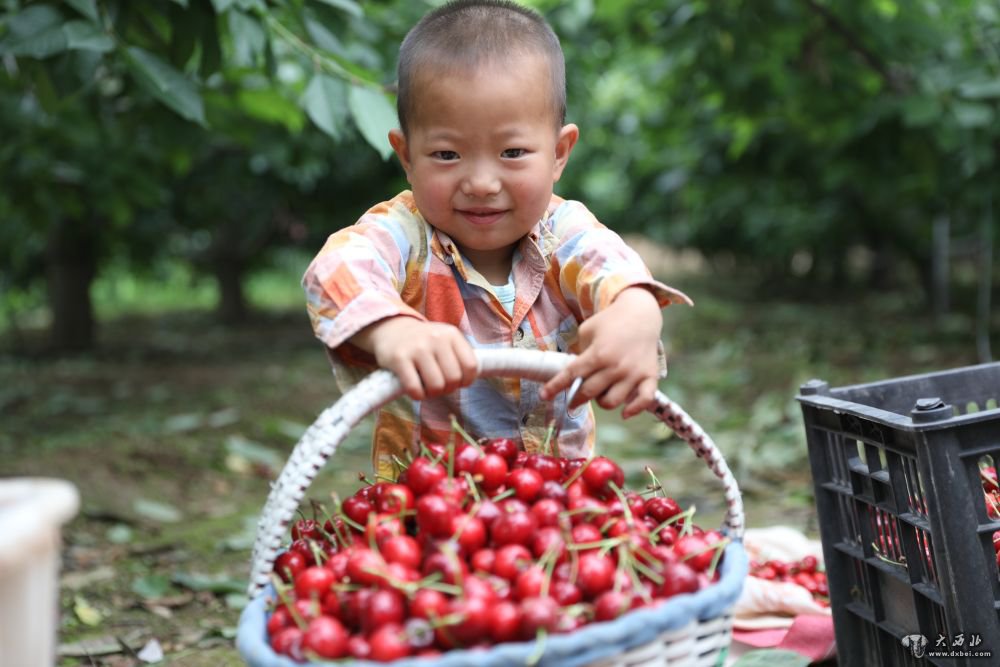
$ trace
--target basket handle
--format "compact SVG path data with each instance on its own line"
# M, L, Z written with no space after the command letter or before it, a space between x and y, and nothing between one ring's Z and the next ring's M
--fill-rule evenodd
M272 487L258 522L256 538L252 553L251 573L248 590L249 597L256 597L269 582L274 560L281 549L283 537L308 488L323 465L349 433L364 417L402 395L402 388L394 374L384 369L373 372L344 394L335 404L323 411L302 436ZM732 539L742 539L744 528L744 510L739 488L722 454L712 440L686 412L661 392L656 391L654 405L648 410L669 427L702 459L722 483L728 509L721 529ZM478 363L477 377L518 377L545 382L569 363L573 355L557 352L505 348L474 350Z

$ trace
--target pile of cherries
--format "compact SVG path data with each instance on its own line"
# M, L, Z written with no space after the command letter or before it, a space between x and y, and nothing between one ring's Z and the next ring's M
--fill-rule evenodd
M796 561L786 561L778 559L770 559L762 562L750 561L750 575L769 581L788 582L794 583L806 589L820 606L829 606L829 590L827 577L825 571L821 569L818 559L814 556L808 555Z
M693 523L693 508L684 511L660 486L654 475L643 493L625 490L623 469L609 458L571 459L521 451L512 440L463 440L447 445L424 445L394 482L369 483L342 501L332 517L300 518L291 526L291 544L274 562L277 599L266 624L272 649L298 661L349 658L389 661L408 656L434 656L455 648L485 647L502 642L534 640L540 644L549 633L569 633L591 622L609 621L633 609L657 604L675 595L695 592L718 578L717 567L727 540L717 531L704 531Z
M987 514L989 518L995 521L1000 519L1000 485L998 485L997 474L996 470L994 466L985 466L980 468L981 477L985 500ZM993 532L992 539L997 567L1000 568L1000 530Z

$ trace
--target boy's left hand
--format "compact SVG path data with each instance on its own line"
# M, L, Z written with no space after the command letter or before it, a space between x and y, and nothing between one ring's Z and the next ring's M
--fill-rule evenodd
M585 378L578 391L570 409L596 398L600 407L611 410L623 404L622 418L627 419L643 411L652 404L659 378L658 349L662 326L661 309L654 296L643 287L629 287L619 293L611 304L582 323L579 329L580 354L542 387L540 396L544 400L548 400L568 387L577 376Z

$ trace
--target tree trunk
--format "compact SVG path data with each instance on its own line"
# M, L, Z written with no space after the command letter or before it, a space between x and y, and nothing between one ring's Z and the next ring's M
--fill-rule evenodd
M52 317L50 332L50 342L55 352L77 352L91 349L95 341L95 322L90 292L91 285L96 275L97 262L96 241L94 231L90 225L79 220L63 219L55 224L49 236L46 259L48 296Z
M218 258L213 266L219 292L219 299L216 312L220 320L226 324L238 324L246 321L248 313L248 308L243 287L244 268L242 260L232 257Z

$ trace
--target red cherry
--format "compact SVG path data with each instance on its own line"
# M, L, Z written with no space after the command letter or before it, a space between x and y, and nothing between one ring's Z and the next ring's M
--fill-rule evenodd
M551 526L547 526L538 529L534 534L531 541L531 548L533 553L536 558L540 558L547 553L555 554L556 562L560 562L567 557L567 550L564 538L562 532L558 528Z
M474 571L486 573L492 573L496 559L496 553L493 549L487 548L483 548L473 553L470 562Z
M502 547L497 550L493 570L495 574L509 581L514 581L517 575L533 563L532 553L522 544L518 543L513 543Z
M408 656L412 651L402 627L395 624L389 624L376 629L369 637L369 643L371 649L369 659L376 661L387 662Z
M485 546L487 539L487 530L483 521L477 517L462 513L452 516L452 534L457 542L463 554L472 554Z
M358 659L368 659L371 655L371 647L366 637L359 634L349 636L347 646L348 654L352 657Z
M384 541L380 548L384 559L389 563L399 563L411 568L418 568L422 559L422 549L418 541L409 535L401 534L390 537Z
M517 498L526 503L532 502L538 495L545 480L538 471L528 468L518 468L510 471L507 476L506 485L513 489Z
M322 658L339 658L347 655L347 645L348 633L341 623L334 618L327 616L319 616L311 621L304 632L302 646L304 653L313 653Z
M441 496L433 493L428 493L420 498L416 504L416 522L419 530L435 537L448 537L451 533L451 517L458 509Z
M594 617L596 621L606 621L615 619L624 613L630 610L632 601L630 595L621 591L609 590L599 595L594 602Z
M335 577L332 571L322 566L311 566L301 571L294 581L294 588L297 597L303 599L314 599L321 600L335 582Z
M522 616L519 605L505 600L494 604L491 611L490 636L494 642L499 643L513 641L519 638Z
M416 591L409 602L409 613L411 617L420 618L427 620L432 620L445 616L448 600L445 595L439 591L425 588L421 588Z
M356 494L349 497L344 500L341 506L341 510L346 517L355 523L363 526L367 524L369 515L374 511L373 505L365 498Z
M563 607L565 607L579 603L583 600L583 594L579 586L567 580L554 580L550 582L550 595L554 599Z
M518 575L514 583L513 593L515 599L522 600L540 596L545 585L546 577L545 570L537 565L532 565L527 568Z
M569 496L567 491L560 482L552 480L545 480L537 497L541 499L552 499L557 501L561 504L565 506L569 500Z
M414 507L415 500L413 491L407 486L398 483L385 485L378 497L376 505L378 511L385 514L400 514Z
M670 597L674 595L685 593L692 593L698 590L699 586L698 579L698 573L685 562L678 561L666 566L663 573L664 583L658 587L658 594L662 597Z
M514 461L518 453L519 449L518 445L512 440L507 438L496 438L486 442L483 448L485 452L497 454L501 456L507 460L508 464Z
M465 473L473 474L477 463L483 456L483 450L468 443L463 442L456 447L454 470L456 475L461 475Z
M526 468L535 470L540 473L544 481L556 481L562 478L563 471L561 463L556 457L544 454L536 453L528 456L525 464Z
M501 546L515 543L525 545L537 528L537 519L529 512L518 512L510 514L503 514L494 521L491 528L491 535L493 542L496 546Z
M440 573L442 576L441 580L448 584L455 584L462 580L468 573L466 561L456 553L442 550L431 553L425 559L421 571L424 576L428 576L434 573Z
M448 608L448 616L454 615L461 620L456 624L448 627L448 636L461 645L473 645L483 640L489 633L491 619L489 615L492 607L484 598L480 597L453 598Z
M365 586L378 586L383 579L386 572L386 565L382 556L376 552L365 548L352 550L346 565L346 571L348 578L353 582Z
M509 471L506 459L498 454L492 453L487 453L475 463L474 474L479 480L479 484L486 492L491 493L503 484Z
M674 550L681 560L687 562L695 571L704 572L709 568L716 552L710 543L701 535L688 534L678 538L674 545Z
M276 608L268 618L266 625L268 635L273 636L280 630L285 627L292 625L294 621L287 607L283 605Z
M288 550L278 555L275 559L274 566L274 570L281 578L284 582L289 583L302 571L307 567L306 559L304 555L297 551Z
M559 615L559 605L552 597L533 597L521 601L522 622L521 627L522 637L526 639L534 638L540 630L555 631Z
M444 466L439 463L433 462L425 457L417 457L411 463L407 471L407 484L415 495L419 496L429 492L432 487L447 476L447 471Z
M592 493L604 497L613 493L611 487L612 483L619 488L624 488L624 473L617 463L606 457L598 456L590 460L582 474L583 480Z
M279 632L273 635L270 642L271 647L276 653L288 656L297 661L304 661L304 656L302 651L303 635L303 631L293 625L282 628Z
M571 537L573 544L577 545L588 544L595 544L603 539L603 535L597 527L587 523L582 523L574 526L571 530ZM596 545L590 548L597 548Z
M645 501L645 508L646 514L652 517L658 524L666 521L681 513L681 509L677 502L672 498L668 497L656 496Z
M540 526L559 526L561 513L565 511L566 507L557 500L550 498L542 498L533 504L530 511L535 517Z
M433 486L429 493L441 496L448 502L457 507L461 507L465 505L469 498L469 485L465 478L448 478L446 477Z
M362 630L370 632L387 624L402 624L405 619L406 611L405 601L401 593L395 590L382 589L374 592L367 600L365 608L362 613Z
M324 537L319 525L315 519L301 519L293 523L291 530L291 534L292 540L307 539L318 540Z
M586 596L593 598L611 588L614 583L616 567L611 557L596 551L588 551L580 556L578 566L577 584Z

